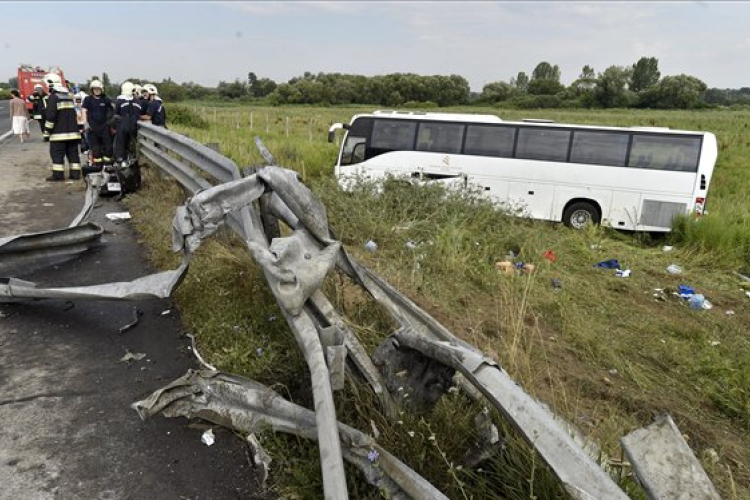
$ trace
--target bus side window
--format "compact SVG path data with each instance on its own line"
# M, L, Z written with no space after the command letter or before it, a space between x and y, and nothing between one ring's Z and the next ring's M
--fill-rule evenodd
M697 172L698 160L700 152L700 137L648 134L638 134L633 136L633 140L631 152L630 167L672 171Z

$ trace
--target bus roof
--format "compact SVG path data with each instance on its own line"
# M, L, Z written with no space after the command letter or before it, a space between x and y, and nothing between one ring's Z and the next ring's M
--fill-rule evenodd
M550 120L532 119L525 119L521 121L505 121L495 115L463 113L441 113L410 111L376 110L369 114L357 114L352 119L352 124L357 118L368 117L412 120L416 119L457 122L484 123L494 124L499 123L532 127L543 127L587 129L593 130L647 132L657 132L671 134L697 134L702 135L708 132L696 131L677 130L666 127L640 126L623 127L591 125L556 123Z

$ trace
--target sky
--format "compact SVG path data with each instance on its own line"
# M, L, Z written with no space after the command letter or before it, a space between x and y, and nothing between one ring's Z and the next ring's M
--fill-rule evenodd
M578 77L584 65L592 66L597 73L612 65L630 66L643 56L658 58L662 76L684 73L698 77L710 87L731 88L750 87L750 2L606 1L593 2L495 1L349 1L327 2L300 0L296 1L164 2L0 2L0 82L15 75L20 62L45 67L57 64L74 83L106 71L114 83L131 77L157 81L169 77L178 82L190 81L209 86L246 77L248 72L282 83L307 71L374 75L401 72L465 76L473 90L480 91L486 83L509 80L523 70L529 75L541 60L560 66L563 83L568 84Z

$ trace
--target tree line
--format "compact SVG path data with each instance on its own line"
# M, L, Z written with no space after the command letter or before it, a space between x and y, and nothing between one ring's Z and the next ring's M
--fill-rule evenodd
M576 79L568 86L561 83L561 72L558 66L545 61L536 65L530 75L522 71L508 81L496 81L485 84L481 92L472 92L467 80L459 75L421 75L410 73L397 73L370 77L352 74L307 72L284 83L278 83L266 77L259 78L254 72L248 72L247 77L230 82L221 81L216 87L206 87L193 82L177 83L169 78L155 83L163 100L174 102L185 100L259 101L273 105L298 104L327 105L366 104L397 107L437 107L461 105L486 105L521 108L629 108L689 109L718 106L750 105L750 87L735 89L710 88L698 78L686 74L662 76L655 57L643 57L631 66L610 66L599 73L586 64ZM101 78L108 96L119 95L119 86L104 73ZM147 83L144 79L130 78L133 83ZM85 91L93 77L81 85Z

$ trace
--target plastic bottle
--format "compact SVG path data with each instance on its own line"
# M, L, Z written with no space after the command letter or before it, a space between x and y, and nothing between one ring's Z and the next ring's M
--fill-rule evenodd
M694 310L702 310L704 307L705 297L701 294L694 294L688 301L689 307Z

